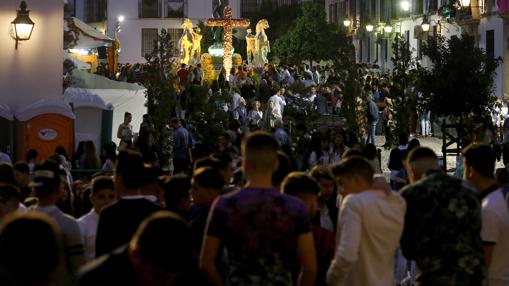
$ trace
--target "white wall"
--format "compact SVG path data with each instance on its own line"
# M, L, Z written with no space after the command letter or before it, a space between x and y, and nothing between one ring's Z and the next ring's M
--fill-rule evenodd
M108 35L114 38L114 27L118 16L124 16L124 21L121 25L121 31L119 34L119 39L121 43L121 52L119 58L120 63L128 63L146 62L141 53L141 44L142 46L141 32L143 28L156 28L160 29L175 28L180 28L183 19L179 18L158 18L154 19L142 18L138 18L138 0L108 0ZM199 20L205 20L212 17L212 1L204 0L187 0L187 17L191 19L196 26ZM240 0L230 0L230 5L232 8L234 18L240 16ZM78 16L81 13L77 12Z
M30 17L35 23L34 29L30 41L20 42L17 50L15 50L15 42L9 34L10 22L15 19L20 0L0 0L0 103L7 103L13 110L43 98L54 99L62 99L63 27L63 0L27 1Z
M494 56L504 58L505 56L506 46L504 34L504 20L498 17L494 16L489 16L491 17L482 18L479 24L478 32L479 34L479 48L486 50L486 31L490 30L494 30ZM497 69L496 73L494 80L494 95L500 98L502 97L505 89L504 82L505 72L504 63L501 63Z

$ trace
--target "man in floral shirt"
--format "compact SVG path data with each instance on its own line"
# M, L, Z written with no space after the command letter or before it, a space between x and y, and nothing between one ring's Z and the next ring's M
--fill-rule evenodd
M248 136L242 146L243 160L242 168L247 181L245 188L219 197L215 200L209 213L200 259L200 267L210 285L258 285L271 286L314 285L317 266L309 215L303 203L298 199L279 192L272 184L272 175L278 166L277 153L278 144L273 136L265 132L254 132ZM225 281L223 282L216 266L216 259L223 245L225 252ZM299 282L294 272L296 262L302 264Z
M418 268L417 285L481 285L484 277L484 266L481 236L481 223L480 204L475 191L462 180L439 171L438 160L434 152L428 148L418 147L411 152L407 159L409 178L412 184L400 190L407 203L407 210L405 218L405 225L401 241L401 246L404 256L410 260L415 260Z

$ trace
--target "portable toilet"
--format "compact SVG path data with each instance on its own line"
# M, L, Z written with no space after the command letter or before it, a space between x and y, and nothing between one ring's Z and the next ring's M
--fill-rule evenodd
M29 149L33 149L37 150L39 159L43 160L54 154L55 147L63 146L69 154L72 154L74 143L74 129L73 127L75 116L70 106L62 101L58 100L51 100L43 99L28 106L20 109L15 112L15 117L18 121L15 128L16 134L16 157L21 159Z
M74 89L74 92L66 92L64 95L64 101L71 105L76 118L74 124L75 135L74 142L78 143L82 141L93 141L97 151L99 153L104 143L111 141L111 127L105 130L105 126L111 126L112 122L112 116L113 108L112 104L106 104L102 98L87 89Z
M11 111L9 106L5 104L0 104L0 151L8 154L12 159L13 155L13 121L14 117Z

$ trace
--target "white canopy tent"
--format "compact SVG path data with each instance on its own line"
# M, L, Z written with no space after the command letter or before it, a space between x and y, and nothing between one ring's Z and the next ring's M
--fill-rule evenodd
M75 110L79 108L90 108L98 110L109 110L113 109L113 117L111 138L118 146L119 140L117 137L117 128L123 121L125 112L130 112L132 115L132 124L134 132L138 132L142 119L143 114L147 113L145 93L146 89L140 85L123 82L113 81L101 76L81 71L73 70L73 78L76 83L74 87L65 89L64 98L65 101L73 104ZM81 132L76 125L76 133L90 133L88 127ZM86 120L90 120L90 116L86 116ZM95 133L101 133L96 130Z
M110 46L114 40L107 36L75 17L70 17L64 24L64 31L73 31L76 39L76 41L73 46L74 49L91 49L104 46Z

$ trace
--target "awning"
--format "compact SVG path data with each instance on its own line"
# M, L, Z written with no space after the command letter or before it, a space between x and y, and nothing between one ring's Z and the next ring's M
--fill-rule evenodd
M69 54L67 51L64 51L64 60L67 59L71 60L75 65L77 69L82 70L86 70L91 68L91 65L76 58L70 55Z
M79 49L88 49L95 48L103 46L109 46L114 40L98 31L94 28L85 23L77 18L73 17L67 19L65 30L67 31L71 31L75 33L76 41L72 48Z

